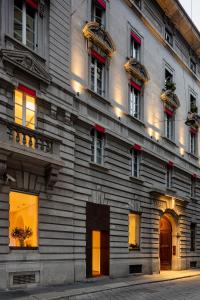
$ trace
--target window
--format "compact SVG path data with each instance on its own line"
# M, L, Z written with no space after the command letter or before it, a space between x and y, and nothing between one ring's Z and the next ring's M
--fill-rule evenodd
M173 81L173 73L171 72L166 68L165 69L165 85L167 89L167 84L170 83L174 82Z
M106 23L105 25L106 21L105 23L106 17L106 2L103 0L97 1L99 0L93 0L92 3L92 20L96 22L105 27Z
M136 118L140 119L141 115L141 94L140 90L136 89L135 87L131 85L130 88L129 105L130 115Z
M9 201L10 206L9 211L9 235L10 241L9 246L12 247L26 248L33 247L38 247L38 196L27 194L15 192L10 192Z
M172 47L173 43L173 36L171 32L167 29L165 29L165 39Z
M191 197L195 198L196 190L196 182L192 176L191 181Z
M140 227L141 219L139 214L133 213L129 213L128 219L129 225L129 234L128 241L130 250L131 249L139 249L140 245Z
M140 152L136 150L132 149L134 150L131 150L131 176L135 177L139 177L140 173Z
M137 59L135 60L140 61L141 44L141 39L132 31L131 33L131 37L130 54L131 57Z
M197 139L197 134L193 132L190 132L190 153L194 155L196 155L196 151Z
M196 245L196 225L195 223L191 223L190 228L190 236L191 240L190 251L195 251Z
M169 114L165 112L165 135L168 139L173 140L174 136L174 127L173 129L174 125L173 127L174 121L174 116Z
M167 188L171 188L172 186L172 167L171 166L167 166L166 177L166 184Z
M92 153L92 161L95 163L99 164L103 164L104 152L104 134L94 129L92 131L92 149L91 147Z
M197 108L196 103L196 99L191 93L190 98L190 112L196 112L198 111L193 111Z
M20 125L27 127L31 129L35 129L35 118L36 112L35 97L29 95L19 90L16 90L15 93L15 122Z
M196 73L196 64L194 60L192 59L190 59L190 67L193 72Z
M134 4L135 3L137 7L141 8L141 0L134 0Z
M104 91L105 69L105 65L103 64L98 60L94 57L91 57L91 66L90 70L91 72L91 89L98 94L102 96L106 93Z
M28 3L27 1L15 0L14 3L14 37L21 42L30 48L34 50L36 45L36 10L31 6L26 3Z

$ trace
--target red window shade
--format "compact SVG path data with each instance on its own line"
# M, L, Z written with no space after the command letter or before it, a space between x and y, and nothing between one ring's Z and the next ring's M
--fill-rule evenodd
M96 51L92 49L91 52L91 56L97 59L101 64L105 64L106 62L106 57L104 57L101 55Z
M19 90L33 97L36 97L36 91L33 90L21 84L19 84L18 89Z
M197 174L192 174L191 179L192 177L192 181L196 181L197 177Z
M142 87L138 84L135 82L131 80L130 83L131 87L132 85L136 90L141 91L141 89Z
M36 0L26 0L26 4L33 8L33 9L37 10L38 8L38 1Z
M97 2L105 11L106 9L106 2L103 0L97 0Z
M131 148L131 150L141 151L142 149L142 147L138 144L134 144Z
M192 135L196 135L198 131L198 129L194 128L190 128L190 132Z
M105 133L105 128L97 124L96 123L94 127L95 129L95 130L101 133Z
M173 168L174 163L172 161L168 161L167 164L168 169L169 168Z
M141 39L135 32L131 31L131 36L140 46L141 44Z
M172 117L174 113L173 111L168 108L165 108L164 111L168 116Z

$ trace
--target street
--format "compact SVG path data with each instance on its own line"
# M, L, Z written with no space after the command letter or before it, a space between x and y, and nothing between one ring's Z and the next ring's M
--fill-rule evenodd
M163 300L200 300L200 276L196 277L164 282L158 283L154 283L131 287L120 289L106 291L82 296L70 297L69 300L84 300L88 299L97 300L128 300L132 299L137 300L158 300L156 299Z

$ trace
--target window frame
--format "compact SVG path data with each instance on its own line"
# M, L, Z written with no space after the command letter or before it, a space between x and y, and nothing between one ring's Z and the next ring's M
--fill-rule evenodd
M190 67L191 71L195 74L197 73L197 64L194 59L190 57Z
M131 177L138 178L140 177L140 173L141 155L140 151L133 149L131 149Z
M28 7L25 0L23 0L22 7L22 38L21 40L15 37L15 0L13 0L13 37L20 43L24 45L30 49L30 50L35 51L38 47L38 14L37 10L34 10L34 29L33 33L34 39L33 47L30 47L27 42L27 12L26 8Z
M172 167L167 165L166 172L166 186L168 189L172 188L172 182L173 172L173 168Z
M130 57L137 60L139 63L141 60L141 44L139 44L131 35L130 37ZM132 31L134 32L135 31L131 30ZM135 52L135 56L134 54Z
M94 128L91 132L92 141L91 148L91 161L96 164L103 165L104 163L105 140L105 134L98 131ZM98 160L97 149L98 151L98 145L97 143L99 139L101 142L101 147L99 149L101 150L100 163ZM101 139L98 138L98 133L101 137Z
M133 211L130 211L128 215L128 242L129 250L140 250L141 244L141 213ZM136 242L135 245L130 243L130 216L132 215L136 216L135 229L134 231L135 237ZM138 220L138 224L137 222Z
M89 80L90 88L93 92L102 97L106 97L106 82L107 76L106 71L106 63L104 64L99 62L98 59L90 55L89 58ZM102 72L101 93L98 92L98 80L97 78L98 74L98 63L100 64L102 68ZM94 67L94 88L91 86L93 86L92 75L92 64ZM92 60L94 60L94 65L92 61Z
M175 114L174 114L171 116L165 112L164 113L164 127L165 127L164 129L165 137L170 140L173 141L174 141L174 129L175 131L174 124Z
M98 4L95 0L91 0L91 21L93 21L99 23L99 25L104 26L102 27L106 28L106 18L107 14L106 13L107 8L105 9L102 8L100 4ZM100 23L95 16L96 15L95 13L96 9L98 9L102 12L102 16L101 21ZM105 0L104 0L105 2L107 1Z
M196 194L196 180L194 180L191 176L191 187L190 194L191 198L195 198Z
M139 120L141 120L142 116L142 92L138 90L130 84L129 85L129 114L133 117ZM137 98L135 92L137 92ZM135 103L138 102L137 104Z
M194 134L191 132L189 132L189 153L195 156L197 155L197 145L198 143L197 138L198 132L195 134Z
M165 28L165 40L169 45L173 47L173 34L166 26ZM169 36L169 41L168 39Z

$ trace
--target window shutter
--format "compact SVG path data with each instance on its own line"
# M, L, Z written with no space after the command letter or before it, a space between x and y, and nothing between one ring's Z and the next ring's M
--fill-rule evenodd
M138 84L135 82L131 80L130 83L131 87L132 85L136 90L141 91L141 89L142 87Z
M26 4L30 6L32 8L36 10L38 10L38 0L26 0Z
M101 133L105 133L105 128L97 124L96 123L94 127L95 129L95 130Z
M36 91L33 90L21 84L19 84L18 89L19 90L29 95L29 96L36 97Z
M106 62L106 57L104 57L98 53L98 52L93 49L91 51L91 56L97 59L101 64L105 64Z
M102 8L102 9L106 10L106 2L103 0L97 0L97 2Z
M140 45L141 45L142 41L141 43L141 39L135 32L131 31L131 36L135 41L136 42Z

